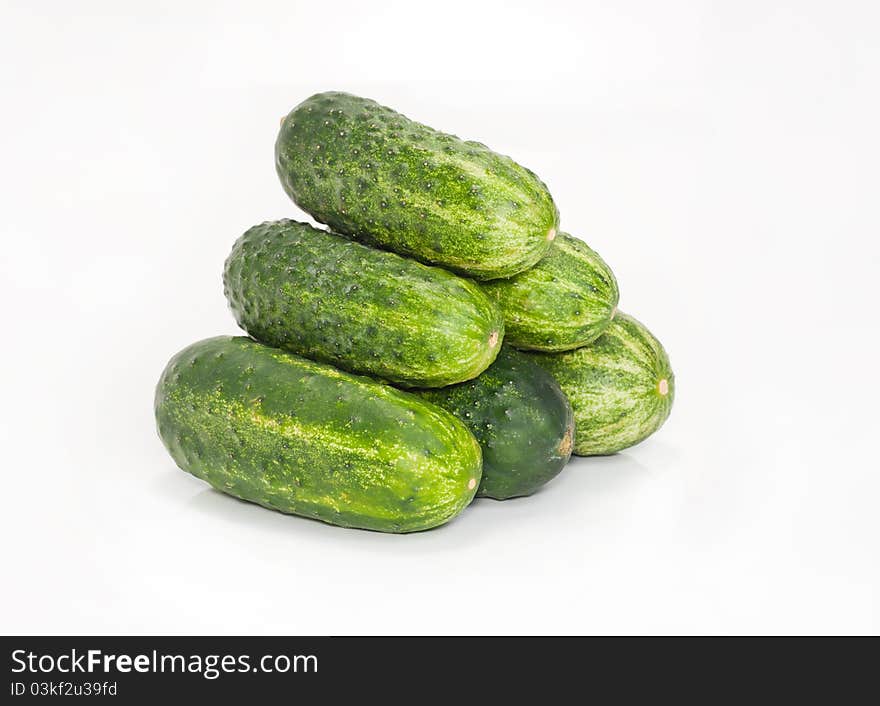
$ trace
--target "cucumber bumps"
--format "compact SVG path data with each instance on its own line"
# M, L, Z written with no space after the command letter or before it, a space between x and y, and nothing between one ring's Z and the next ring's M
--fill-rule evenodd
M336 231L387 249L479 279L510 277L534 265L547 251L558 230L558 211L544 184L528 169L476 142L466 142L413 121L369 99L337 92L315 94L296 107L283 120L275 147L275 166L286 193L304 210Z
M473 498L481 477L481 451L473 436L458 419L438 407L392 387L238 337L217 337L193 344L171 358L156 389L155 409L159 435L178 466L223 492L277 510L344 526L391 532L413 532L443 524L460 512Z
M492 363L498 353L504 333L502 315L476 284L437 267L431 267L295 221L283 220L252 227L238 240L226 262L224 275L225 293L239 325L261 342L351 371L376 376L403 386L436 387L473 379Z

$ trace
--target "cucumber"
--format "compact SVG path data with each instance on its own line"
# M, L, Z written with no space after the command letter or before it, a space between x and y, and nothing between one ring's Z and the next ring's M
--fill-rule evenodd
M478 285L439 268L428 266L292 220L263 223L248 230L235 244L224 268L225 295L240 326L258 341L354 372L368 374L405 386L436 387L472 379L490 365L498 353L504 333L502 316Z
M532 267L546 252L558 229L558 211L546 187L534 173L477 142L466 142L454 136L435 131L369 99L338 92L319 93L303 101L283 119L275 147L276 168L285 192L304 210L336 231L393 251L479 279L508 277Z
M178 466L223 492L279 511L317 519L336 525L389 532L413 532L443 524L460 512L474 497L481 475L481 451L474 437L456 417L426 401L364 377L357 376L239 337L223 336L194 343L173 357L163 372L156 391L155 412L160 437Z
M615 313L619 297L617 282L611 270L599 256L582 241L564 233L560 233L547 254L536 266L512 278L482 283L483 290L497 303L504 317L507 342L516 348L530 350L555 351L569 350L587 345L597 338L607 327Z
M420 396L450 411L465 423L480 443L483 454L483 474L477 495L500 499L529 495L560 473L571 455L574 431L574 421L571 405L552 376L517 351L504 346L495 362L475 380L440 389L419 391Z
M531 353L527 356L553 375L572 404L576 423L574 454L584 456L611 454L640 442L656 431L669 416L674 398L674 377L667 354L658 340L641 324L631 317L619 312L606 330L591 346L560 353Z

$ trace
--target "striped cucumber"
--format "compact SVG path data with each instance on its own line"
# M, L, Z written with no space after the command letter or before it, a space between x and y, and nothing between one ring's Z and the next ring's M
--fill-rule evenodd
M553 375L573 406L576 424L574 454L583 456L611 454L640 442L659 429L669 415L674 400L674 376L666 353L659 341L641 324L631 317L619 312L606 330L592 345L571 351L559 353L529 353L528 357Z
M587 345L597 338L607 327L615 313L618 301L618 286L612 271L600 257L582 241L565 233L560 233L547 255L534 267L509 279L501 279L483 283L482 288L498 305L504 317L507 343L517 348L527 350L556 351L569 350Z

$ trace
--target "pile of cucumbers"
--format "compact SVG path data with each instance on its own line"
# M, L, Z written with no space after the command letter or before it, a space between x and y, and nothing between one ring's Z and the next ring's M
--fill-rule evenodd
M223 271L225 293L235 318L248 337L219 336L192 344L171 358L156 388L155 409L159 435L178 466L223 492L266 507L342 526L401 533L429 529L451 520L478 495L501 499L529 495L559 474L572 455L608 455L644 440L667 420L674 396L674 378L663 346L641 323L617 310L618 286L611 269L584 242L560 231L558 210L544 183L532 172L484 145L433 130L371 100L335 91L309 97L283 119L275 148L275 163L283 187L292 200L327 230L287 219L253 226L234 244Z

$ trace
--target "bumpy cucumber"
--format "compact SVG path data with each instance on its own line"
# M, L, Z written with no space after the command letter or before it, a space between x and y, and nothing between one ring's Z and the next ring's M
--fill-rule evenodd
M618 301L618 286L612 271L600 257L582 241L564 233L560 233L547 254L536 266L512 278L482 283L483 289L499 306L504 317L507 343L517 348L529 350L554 351L569 350L587 345L597 338L607 327L615 313Z
M674 377L667 354L658 340L641 324L631 317L618 312L606 331L589 346L562 353L530 353L528 357L553 375L572 404L576 422L574 454L584 456L611 454L640 442L659 429L669 415L674 400Z
M237 321L254 339L357 373L370 374L404 386L437 387L471 379L488 367L497 355L504 333L501 313L476 284L437 267L431 267L295 221L283 220L252 227L237 241L226 263L224 277L226 295Z
M364 377L357 376L239 337L217 337L192 344L172 358L162 375L156 391L155 408L159 435L178 466L223 492L277 510L340 525L389 532L412 532L443 524L460 512L474 497L481 475L481 451L474 437L457 418L429 402Z
M480 443L483 454L483 476L477 495L501 499L529 495L557 475L568 461L572 451L574 421L571 405L552 376L518 352L505 346L494 363L475 380L444 388L418 392L422 397L441 406L454 414L466 424Z
M508 277L532 267L546 252L558 229L558 210L545 186L534 173L477 142L465 142L456 137L433 130L371 100L337 92L315 94L293 109L283 120L275 148L276 169L286 192L301 208L332 229L428 263L437 264L477 279Z

